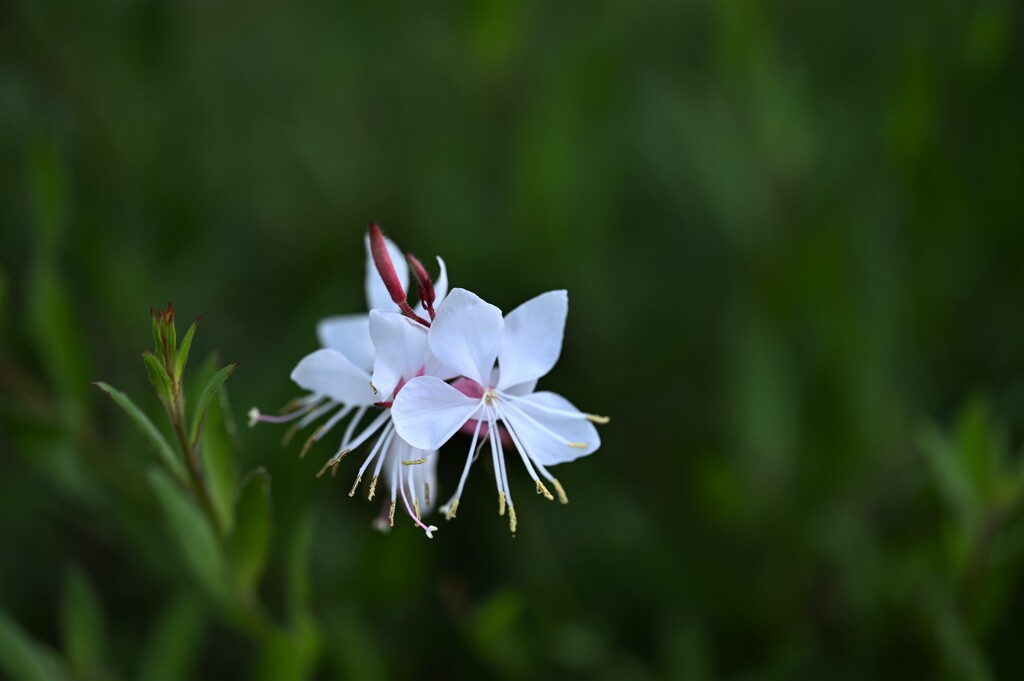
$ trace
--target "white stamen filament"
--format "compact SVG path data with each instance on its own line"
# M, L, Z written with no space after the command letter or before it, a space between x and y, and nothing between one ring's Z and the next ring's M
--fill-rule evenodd
M586 420L600 424L605 424L610 421L610 417L590 414L579 411L572 411L559 409L540 404L535 401L528 401L531 407L544 412L577 420ZM525 401L524 397L518 397L503 392L498 394L510 401Z
M505 406L517 412L521 417L529 422L543 432L564 445L575 448L585 448L587 443L582 443L570 442L545 426L525 411L512 403L506 403Z
M449 520L454 516L454 509L453 504L456 504L460 498L472 464L475 458L474 453L477 443L483 422L482 419L478 419L472 438L469 450L461 477L455 493L445 505L448 510L442 509Z

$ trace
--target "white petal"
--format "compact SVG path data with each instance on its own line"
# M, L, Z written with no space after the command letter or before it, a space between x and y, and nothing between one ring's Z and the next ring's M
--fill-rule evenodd
M323 347L335 350L344 355L356 366L369 372L373 366L374 349L369 330L369 317L364 314L336 316L324 319L317 324L317 334L319 341Z
M437 449L459 430L463 424L471 418L479 408L480 399L470 398L436 377L422 376L409 381L396 396L392 409L392 419L399 436L415 448L432 451Z
M426 328L398 313L375 310L370 313L369 327L375 350L372 381L383 400L390 396L402 378L410 379L416 376L426 363L429 353Z
M435 310L448 294L448 277L445 263L441 257L437 256L439 268L439 275L434 283L435 299Z
M367 235L364 240L367 256L365 282L368 309L395 310L396 306L392 299L375 266L370 248L369 238ZM409 276L408 264L404 254L391 239L384 237L390 257L399 281L407 292Z
M567 462L591 453L600 447L600 439L597 430L576 407L563 397L552 392L540 392L509 401L510 407L503 401L500 407L501 417L511 426L530 458L544 466ZM579 418L554 414L540 410L538 406L580 414ZM567 443L573 443L584 446L574 447Z
M498 388L502 389L540 378L551 370L557 361L561 351L564 330L568 308L567 291L557 290L542 294L522 304L506 316L499 357L501 375Z
M455 287L438 308L436 317L428 333L428 339L431 351L444 365L482 384L486 383L501 344L503 322L500 310L465 289Z
M365 371L357 367L339 352L329 349L320 349L308 355L301 360L291 374L291 379L301 387L315 394L328 396L338 402L348 405L368 405L380 400L374 396L369 384L370 375Z

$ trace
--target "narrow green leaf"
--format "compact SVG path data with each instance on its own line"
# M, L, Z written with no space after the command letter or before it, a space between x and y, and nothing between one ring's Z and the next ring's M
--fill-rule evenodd
M76 568L70 568L66 574L62 601L61 624L63 647L70 664L78 676L85 678L94 678L100 675L104 659L105 631L101 602L85 574Z
M0 610L0 668L8 677L22 681L31 681L35 680L48 681L67 677L61 659L56 653L32 639Z
M171 532L185 564L196 581L213 597L222 603L230 603L231 591L228 585L226 567L223 552L212 527L195 502L185 491L158 468L150 468L149 481L164 512Z
M174 383L180 383L187 363L193 338L197 329L200 319L198 317L189 328L186 333L182 341L176 357Z
M270 544L271 524L270 491L270 477L264 469L260 468L250 473L243 482L235 513L235 526L228 545L234 579L244 593L249 593L258 583L266 564Z
M278 681L282 679L304 679L310 677L319 654L319 635L312 620L307 620L287 631L274 631L267 638L261 652L261 657L256 669L256 678L260 681Z
M193 670L207 626L207 621L200 603L189 595L185 594L174 598L161 613L152 633L143 650L137 678L149 681L176 681L180 679L194 678Z
M206 422L201 435L201 451L202 462L214 508L222 528L230 532L233 525L236 492L237 470L235 462L235 448L228 434L224 416L223 400L214 399L207 410ZM226 390L222 389L220 395L224 395Z
M934 483L938 491L957 518L967 526L973 526L981 512L981 501L971 483L970 476L964 469L963 461L954 446L943 433L933 426L929 425L920 430L917 437L918 444L929 466Z
M194 444L197 439L205 417L205 414L214 396L228 378L239 365L235 363L223 368L216 372L204 388L196 404L192 420L192 425L190 431L190 442Z
M149 443L153 447L161 461L175 476L184 481L187 477L184 465L177 454L152 422L125 394L102 382L96 382L95 385L110 396L129 416Z
M144 352L143 357L149 379L162 403L169 405L173 403L173 390L171 380L162 362L154 355L148 352Z

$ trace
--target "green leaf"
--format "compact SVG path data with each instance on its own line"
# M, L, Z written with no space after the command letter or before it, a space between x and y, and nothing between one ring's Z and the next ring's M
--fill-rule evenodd
M0 667L10 678L22 681L31 681L37 679L44 681L65 678L62 661L56 653L32 639L0 610Z
M190 442L194 444L196 442L205 417L205 414L214 396L228 378L240 364L234 363L223 368L216 372L203 389L203 390L196 405L196 409L193 415L192 424L190 431Z
M998 480L1005 456L1005 442L1002 438L988 404L983 398L975 397L968 401L961 411L957 423L957 443L964 465L964 469L979 497L987 503L994 500Z
M125 394L102 382L96 382L95 385L110 396L129 416L149 443L153 447L161 461L178 479L184 481L187 477L184 465L177 454L152 422Z
M137 677L149 681L176 681L180 679L195 678L192 670L207 628L207 621L200 603L190 595L184 594L174 598L162 612L143 651Z
M168 375L163 363L154 355L148 351L143 353L143 357L149 379L162 403L169 407L173 402L173 389L171 379Z
M270 493L270 477L264 469L260 468L249 474L243 482L235 513L235 527L228 544L232 570L235 581L245 594L251 592L261 577L266 564L270 544L271 524Z
M206 422L202 432L200 449L210 495L221 527L228 531L232 530L236 492L237 470L235 463L235 448L228 434L224 414L223 399L212 401L207 412ZM226 392L222 388L221 397Z
M103 665L105 630L101 602L86 576L78 568L70 568L66 574L62 601L61 624L63 648L71 666L79 677L94 678L100 674Z
M315 626L312 621L306 621L288 631L274 631L265 640L260 661L256 669L257 674L256 678L262 681L278 681L282 679L300 679L309 678L319 653L319 637Z
M230 604L232 593L227 581L227 571L223 552L212 527L193 499L160 469L150 468L149 481L163 510L172 534L185 564L195 580L213 597L222 604Z
M174 382L180 384L188 359L192 342L199 323L198 317L189 328L186 333L182 341L176 357L175 367Z

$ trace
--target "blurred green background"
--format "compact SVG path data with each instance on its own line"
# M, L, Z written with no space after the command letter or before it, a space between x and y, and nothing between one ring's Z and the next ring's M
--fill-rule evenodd
M0 674L112 678L957 678L1022 678L1024 415L1022 10L1016 2L748 2L374 3L140 3L3 2L0 6ZM370 219L420 258L443 255L452 280L507 310L545 289L568 288L572 302L562 361L542 383L589 411L612 415L597 454L556 470L572 501L566 508L537 498L521 466L509 468L520 511L516 537L497 515L489 464L477 468L454 520L429 541L405 522L387 536L370 529L379 506L347 496L356 463L346 460L335 479L314 477L336 443L330 437L302 460L274 426L240 430L239 472L263 465L272 478L273 535L260 597L282 632L272 646L220 611L186 566L146 478L156 460L126 416L89 382L102 379L125 391L164 428L139 352L150 346L149 311L173 300L182 324L204 315L193 349L196 366L213 351L242 365L228 383L230 410L240 422L251 405L271 410L298 394L287 374L316 344L314 325L321 316L362 311L363 232ZM466 444L459 439L441 459L442 496L454 488Z

